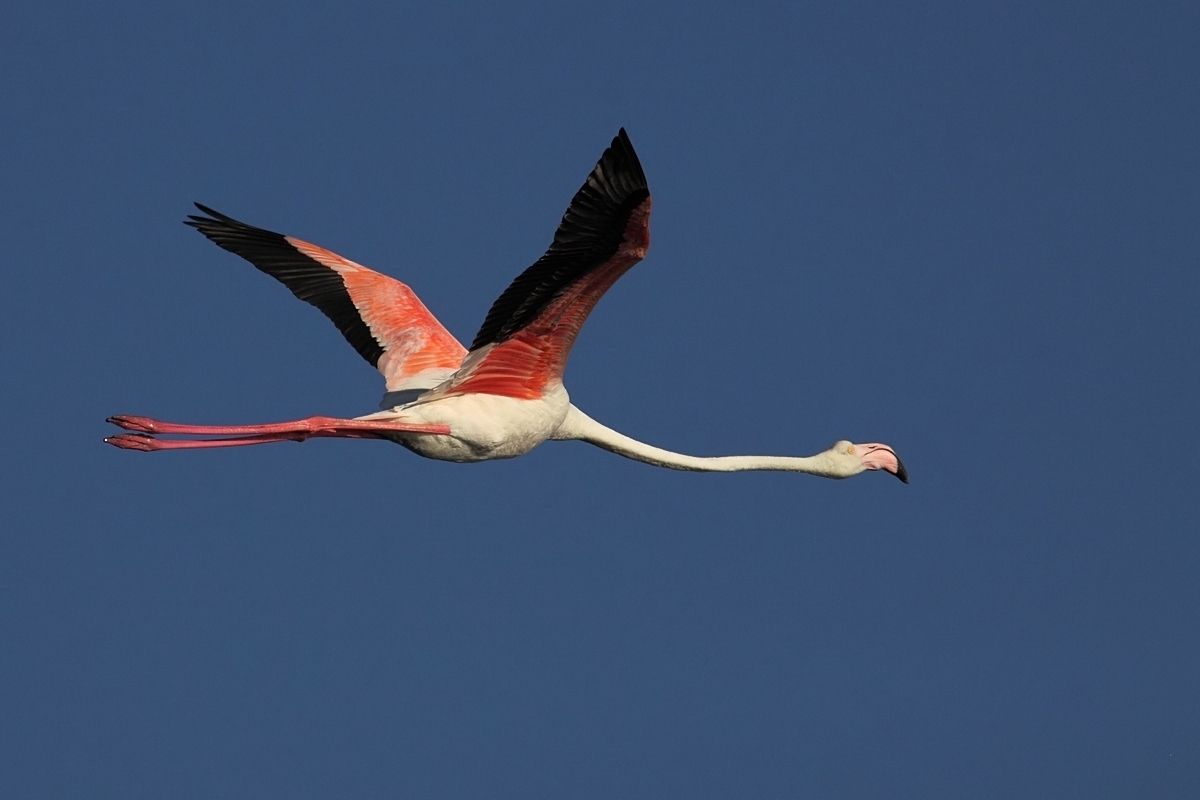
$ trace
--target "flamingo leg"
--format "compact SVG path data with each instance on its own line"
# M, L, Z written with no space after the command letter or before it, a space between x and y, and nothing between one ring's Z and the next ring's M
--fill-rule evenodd
M105 437L104 442L119 448L147 452L175 449L194 449L254 445L285 441L301 441L303 436L297 434L277 434L258 436L220 439L194 440L162 440L146 434L135 433Z
M360 420L323 417L314 417L287 422L255 425L217 426L171 423L145 417L121 415L108 418L110 422L133 433L107 437L104 441L118 448L150 452L159 450L212 448L256 445L287 441L301 441L314 437L332 437L370 439L387 438L388 433L402 432L432 434L450 434L450 426L443 424L422 424L383 420ZM228 438L162 440L148 434L175 434L213 436L223 436Z
M385 438L383 434L371 432L349 432L336 434L319 432L310 434L309 433L281 433L209 439L159 439L144 433L123 434L105 438L105 442L119 448L147 452L165 450L218 448L255 445L289 441L301 442L310 437L335 436L346 438L374 439Z
M317 416L286 422L251 425L195 425L168 422L140 416L118 415L109 417L107 421L124 429L142 433L200 435L251 436L266 434L285 434L298 433L307 435L346 436L354 432L406 432L432 434L450 434L450 425L429 423L411 423L388 420L362 420Z

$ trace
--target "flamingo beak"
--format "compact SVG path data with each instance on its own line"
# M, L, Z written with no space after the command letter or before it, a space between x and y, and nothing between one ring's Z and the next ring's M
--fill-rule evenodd
M883 470L894 475L905 484L909 483L907 471L896 453L886 445L875 443L857 445L862 454L861 459L865 468L869 470Z

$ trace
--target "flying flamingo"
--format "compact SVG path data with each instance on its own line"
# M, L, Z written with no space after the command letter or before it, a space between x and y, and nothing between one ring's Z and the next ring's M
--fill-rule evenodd
M272 424L224 426L177 424L139 416L115 415L107 421L131 432L104 439L118 448L145 451L242 446L330 437L390 440L428 458L466 462L521 456L546 440L582 440L629 458L672 469L702 471L778 470L844 479L867 470L885 470L907 483L907 472L895 452L884 444L839 441L823 452L808 457L752 456L699 457L672 452L637 441L598 423L572 405L561 380L568 355L584 321L604 292L648 252L651 200L645 176L625 130L621 129L570 203L546 253L515 279L493 304L469 349L463 347L433 316L407 285L308 242L245 224L197 203L202 215L192 215L185 221L219 246L245 259L325 314L361 356L381 372L387 385L382 411L351 419L318 416ZM175 434L220 438L162 439L153 434Z

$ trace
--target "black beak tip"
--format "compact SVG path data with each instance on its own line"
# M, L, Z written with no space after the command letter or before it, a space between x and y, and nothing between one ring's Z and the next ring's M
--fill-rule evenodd
M895 474L898 479L905 484L909 484L909 479L907 471L902 461L901 461L897 455L897 460L898 468Z

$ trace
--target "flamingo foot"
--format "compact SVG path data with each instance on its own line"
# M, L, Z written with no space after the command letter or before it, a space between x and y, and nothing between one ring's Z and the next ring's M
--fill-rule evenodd
M126 415L114 415L109 417L106 421L123 429L145 433L151 433L156 432L155 420L147 417Z
M147 452L157 449L155 446L159 442L152 437L144 434L123 434L104 438L104 442L119 448ZM109 421L113 421L110 417Z

